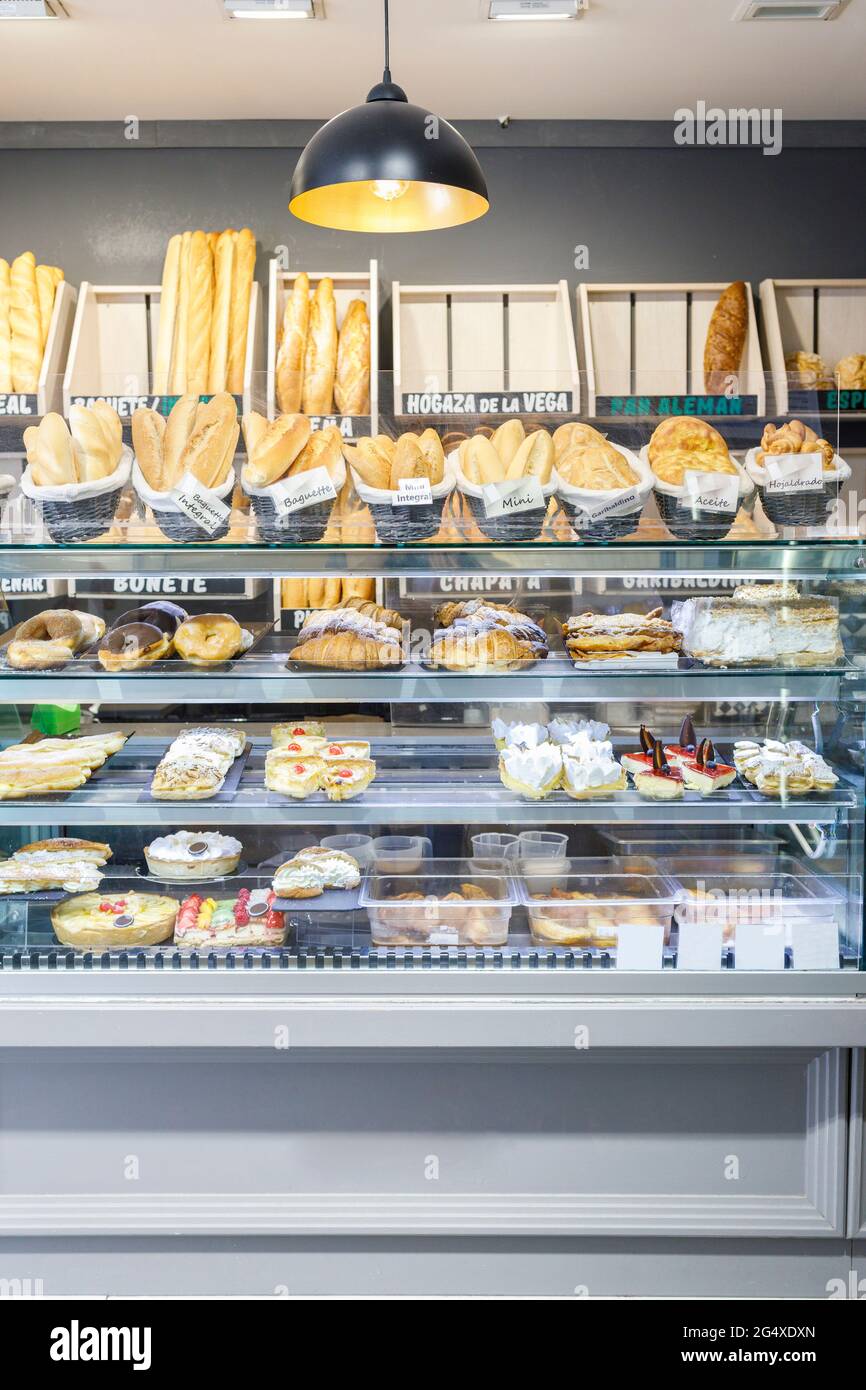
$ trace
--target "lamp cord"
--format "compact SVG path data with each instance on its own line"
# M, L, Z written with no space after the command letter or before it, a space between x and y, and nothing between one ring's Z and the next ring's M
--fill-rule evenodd
M384 0L384 41L385 63L383 77L383 82L391 83L390 58L389 6L389 0Z

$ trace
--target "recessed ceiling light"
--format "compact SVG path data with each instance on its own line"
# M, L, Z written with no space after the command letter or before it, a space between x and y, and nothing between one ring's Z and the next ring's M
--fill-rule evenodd
M314 0L222 0L228 17L233 19L302 20L309 20L317 18Z
M531 21L576 19L581 11L587 9L587 0L489 0L488 19L499 21Z
M0 0L0 20L25 20L68 19L69 16L60 0Z
M734 21L824 21L836 18L845 6L848 0L742 0L733 16Z

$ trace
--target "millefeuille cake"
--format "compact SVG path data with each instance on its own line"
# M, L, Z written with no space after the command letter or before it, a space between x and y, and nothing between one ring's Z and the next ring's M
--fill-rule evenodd
M630 658L639 653L669 654L680 652L681 639L672 622L662 619L660 606L645 615L633 613L608 614L587 612L570 617L563 625L563 634L569 655L576 664L588 661Z
M701 596L674 603L672 609L673 620L683 634L683 653L707 664L720 666L755 665L806 667L838 662L843 656L837 605L827 598L801 595L794 583L743 584L729 596Z

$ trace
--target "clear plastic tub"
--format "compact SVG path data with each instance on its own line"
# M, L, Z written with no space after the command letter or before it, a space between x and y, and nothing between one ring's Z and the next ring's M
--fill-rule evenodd
M471 859L448 860L428 859L419 870L402 873L370 873L362 885L360 905L368 911L372 944L403 947L432 946L462 946L489 947L505 945L517 894L513 878L507 873L481 867Z
M621 924L663 928L665 945L669 942L674 910L680 896L676 885L664 875L616 872L607 860L607 871L592 871L592 861L567 860L552 884L550 875L524 874L518 881L519 900L527 909L533 943L547 946L563 946L587 949L613 949L617 943L617 929Z
M845 896L834 883L819 876L786 855L769 871L753 871L748 862L738 872L716 860L713 874L695 871L693 866L678 864L679 873L672 875L680 899L674 911L674 919L678 927L683 924L721 928L723 942L734 942L738 925L776 926L784 931L785 945L791 945L793 925L836 922L841 932L844 928Z
M619 856L650 855L657 858L679 855L708 855L711 849L707 836L712 833L712 850L714 854L722 846L725 852L749 855L771 855L783 851L789 843L776 835L757 834L754 826L730 826L714 825L710 833L706 827L688 825L680 828L638 824L619 827L598 827L598 835L613 855Z

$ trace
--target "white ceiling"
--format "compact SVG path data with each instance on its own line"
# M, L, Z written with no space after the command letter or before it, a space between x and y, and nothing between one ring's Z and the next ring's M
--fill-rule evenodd
M824 23L733 23L737 0L590 0L589 13L577 22L554 24L496 24L483 21L481 0L392 0L392 70L413 100L451 118L639 118L668 119L676 108L703 99L710 105L780 107L788 118L866 118L866 0L852 0L838 20ZM0 119L22 121L125 118L325 118L362 99L381 72L381 0L326 0L325 22L225 22L219 0L65 0L72 22L14 22L0 25Z

